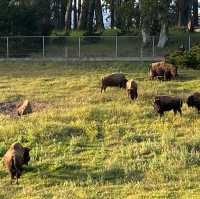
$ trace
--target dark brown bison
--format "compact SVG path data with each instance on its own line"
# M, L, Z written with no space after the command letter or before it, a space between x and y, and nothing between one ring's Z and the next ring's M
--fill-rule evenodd
M199 114L200 112L200 93L199 92L195 92L194 94L188 97L187 102L188 107L195 107L198 111Z
M154 100L154 107L156 111L161 115L159 116L163 116L164 114L164 112L168 111L173 110L175 115L176 115L177 111L181 114L180 115L182 114L181 107L182 109L182 104L183 104L182 100L178 97L167 96L163 95L164 96L156 96Z
M28 163L30 160L30 158L29 153L30 149L26 147L24 147L19 143L13 143L10 148L6 153L3 158L3 161L4 165L9 172L11 176L11 183L12 185L12 181L16 176L16 181L18 185L18 179L20 178L22 171L22 166L24 165L28 165Z
M130 97L132 100L137 99L138 95L137 90L137 83L133 80L128 80L126 84L126 90L129 98Z
M113 74L103 77L102 80L101 93L103 90L106 91L106 88L109 87L115 87L126 88L126 83L128 80L126 79L124 74L120 73L113 73Z
M174 65L167 63L163 61L161 62L159 62L150 64L149 69L149 75L150 79L154 79L156 78L160 79L169 80L174 79L177 75L177 67L174 66Z

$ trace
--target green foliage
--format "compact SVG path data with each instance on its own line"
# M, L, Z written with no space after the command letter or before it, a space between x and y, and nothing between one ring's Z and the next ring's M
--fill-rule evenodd
M4 157L2 156L4 155L6 151L6 147L5 147L4 143L2 144L1 142L0 147L0 157Z
M0 11L1 9L0 18L0 28L1 30L0 35L44 35L48 34L49 30L51 27L50 22L49 24L50 15L49 0L45 1L37 0L33 2L32 2L28 0L24 2L25 1L18 1L14 0L12 1L6 0L1 0L0 5Z
M51 31L50 36L61 36L59 37L65 36L69 36L69 32L68 32L64 30L55 30L55 29Z
M184 52L180 51L173 52L169 54L166 58L167 61L177 66L183 67L196 69L200 69L200 45L194 45L189 52L187 51Z

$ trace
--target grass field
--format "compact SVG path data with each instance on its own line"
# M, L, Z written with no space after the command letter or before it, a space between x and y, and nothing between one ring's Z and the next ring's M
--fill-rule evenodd
M153 97L157 94L164 94L179 95L184 99L194 91L200 91L200 71L182 70L179 79L171 82L149 81L147 77L147 64L127 63L84 63L70 64L62 63L0 62L0 102L28 99L32 102L41 103L47 105L42 109L21 118L8 116L4 114L0 114L0 156L2 157L12 142L19 141L24 145L32 147L30 164L26 168L19 185L10 185L10 178L0 163L0 199L39 199L50 198L54 199L61 198L81 199L92 198L130 198L200 198L200 117L194 109L189 109L184 103L183 110L183 116L174 116L172 111L167 113L161 119L154 111L152 105ZM103 75L121 70L130 78L136 79L138 85L139 98L134 103L128 99L124 90L113 88L108 89L106 93L100 94L100 80Z

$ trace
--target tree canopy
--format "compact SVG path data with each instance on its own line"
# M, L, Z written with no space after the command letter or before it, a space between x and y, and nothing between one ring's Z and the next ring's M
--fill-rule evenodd
M85 31L88 35L98 32L100 33L104 31L104 15L102 12L102 8L106 9L109 13L108 16L110 23L110 28L119 29L122 33L133 32L139 32L143 35L143 43L148 44L150 35L158 35L162 41L159 45L162 47L167 40L167 34L169 26L187 26L188 22L192 21L193 25L198 26L198 0L161 0L111 0L44 0L0 0L0 35L48 35L53 30L64 30L69 33L72 30L78 30Z

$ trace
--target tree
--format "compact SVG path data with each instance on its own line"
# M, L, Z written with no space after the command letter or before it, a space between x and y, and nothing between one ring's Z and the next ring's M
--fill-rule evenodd
M171 1L172 0L162 0L162 3L160 0L158 7L159 13L159 17L161 24L161 28L160 32L159 41L157 46L163 48L165 45L168 39L167 34L168 28L168 24L169 8Z
M148 45L151 39L150 35L151 29L151 25L152 27L153 22L158 16L157 17L158 5L158 1L156 0L140 0L139 4L141 16L141 30L142 34L143 42L144 45Z
M198 26L198 0L193 0L193 24L194 26Z
M78 28L81 30L86 30L88 34L91 34L95 29L94 30L95 24L97 30L100 31L104 30L104 25L103 20L102 9L101 0L84 0L82 4L82 8L81 10L79 22L78 24ZM94 15L96 17L94 18ZM96 21L96 24L95 23Z
M77 25L78 22L78 17L77 13L78 15L77 10L77 0L74 0L73 11L73 21L74 29L78 29L77 28L78 23Z
M102 32L105 28L104 27L103 19L102 8L101 0L95 0L95 9L96 23L96 27L97 31L98 31Z
M67 5L65 16L65 30L67 31L71 30L71 23L72 9L72 0L68 0Z
M192 1L193 0L176 0L176 4L178 16L178 25L179 27L183 26L187 26L191 13Z

